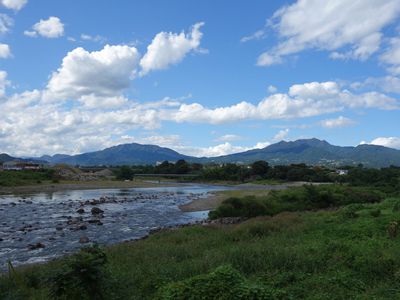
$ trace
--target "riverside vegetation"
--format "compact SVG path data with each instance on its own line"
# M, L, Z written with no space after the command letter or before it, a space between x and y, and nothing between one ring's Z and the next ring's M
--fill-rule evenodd
M379 170L365 169L360 167L342 178L347 183L324 186L307 186L271 193L264 197L231 198L224 201L219 208L209 214L211 218L240 216L248 219L242 223L231 225L200 225L161 231L144 240L120 244L103 249L95 246L84 249L74 255L42 265L32 266L14 270L10 264L10 271L0 279L0 299L396 299L400 298L400 197L399 193L400 169L395 167Z

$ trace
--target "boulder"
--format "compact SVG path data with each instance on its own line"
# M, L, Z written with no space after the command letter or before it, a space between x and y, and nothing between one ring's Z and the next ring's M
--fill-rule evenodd
M39 242L35 244L29 244L28 247L29 250L34 250L38 249L45 248L45 245Z
M102 214L104 211L97 207L93 207L91 210L91 212L93 215Z

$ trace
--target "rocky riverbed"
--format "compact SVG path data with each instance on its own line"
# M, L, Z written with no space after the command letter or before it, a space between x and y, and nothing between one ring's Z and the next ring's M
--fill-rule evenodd
M43 193L20 195L8 195L0 196L0 270L5 270L8 259L15 265L41 262L70 253L89 243L95 243L106 245L123 241L142 238L158 228L198 222L207 218L207 212L199 212L187 213L180 211L179 206L197 199L206 198L209 192L226 189L228 187L223 187L203 185L181 185L183 186L150 188L94 190L64 191L52 193Z

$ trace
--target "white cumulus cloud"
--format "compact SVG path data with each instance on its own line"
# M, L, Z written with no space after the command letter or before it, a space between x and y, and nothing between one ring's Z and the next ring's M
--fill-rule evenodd
M24 34L31 37L35 37L39 35L44 37L47 38L56 38L60 37L64 35L64 25L58 17L51 16L46 20L41 19L38 23L34 24L31 31L28 30L24 32Z
M147 47L147 51L140 61L140 65L142 68L142 74L146 74L150 71L164 69L179 62L190 52L199 48L201 39L203 34L200 29L205 23L196 23L192 28L191 32L187 34L183 32L178 34L169 32L161 32L156 35L149 46Z
M307 49L325 50L331 52L331 57L335 59L354 59L365 60L372 54L379 50L382 38L382 29L396 19L400 13L400 2L396 0L389 0L385 1L377 0L350 1L344 0L328 0L324 1L314 0L299 0L293 4L285 6L278 10L268 22L269 26L276 31L280 40L279 44L265 53L261 54L258 60L258 65L266 66L282 62L282 57L300 52Z
M73 50L64 57L61 67L55 72L52 75L47 86L47 95L49 99L55 99L78 98L84 95L113 96L118 95L130 85L130 81L138 64L139 54L136 48L127 46L118 45L114 46L106 45L102 50L90 52L80 47Z

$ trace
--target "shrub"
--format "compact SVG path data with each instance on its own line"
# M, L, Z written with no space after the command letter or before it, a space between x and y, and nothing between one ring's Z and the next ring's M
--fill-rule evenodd
M400 201L396 201L394 205L392 210L394 211L392 212L399 212L400 210Z
M346 218L357 218L358 216L357 211L363 206L359 207L361 206L357 204L351 204L342 208L340 212L341 212L342 216Z
M163 300L196 300L198 299L209 300L216 299L214 300L255 299L277 299L281 296L282 292L278 290L261 285L250 283L244 279L238 271L229 266L221 266L209 274L196 276L186 280L170 284L160 289L160 290L156 299Z
M397 221L393 221L388 225L387 230L387 232L390 238L392 239L396 237L397 237L399 229L399 223Z
M267 215L271 213L266 204L266 202L256 198L252 196L248 196L243 198L237 198L235 197L226 199L215 211L211 211L209 215L210 218L213 219L225 217L254 217L262 215Z
M375 217L375 218L380 216L381 214L381 210L379 209L374 209L370 211L370 215L373 217Z
M106 268L107 259L105 253L97 246L91 246L93 247L84 248L78 253L64 260L62 266L58 268L48 279L50 290L50 295L52 299L107 299L105 286L109 281Z

